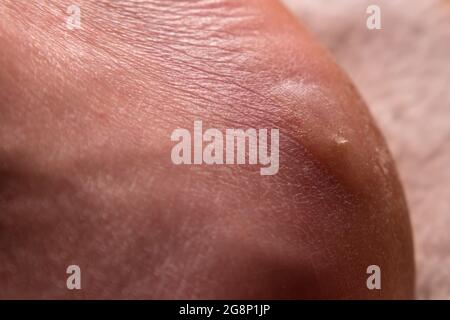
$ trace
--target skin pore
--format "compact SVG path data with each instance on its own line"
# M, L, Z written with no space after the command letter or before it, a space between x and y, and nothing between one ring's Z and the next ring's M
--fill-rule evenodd
M414 264L409 220L402 189L383 139L356 90L330 56L276 0L171 1L80 1L82 29L68 30L65 25L67 1L1 2L0 10L0 228L0 298L267 298L413 298ZM201 120L206 128L278 128L280 133L280 166L276 176L260 176L258 168L250 165L219 166L175 166L170 159L173 129L191 127L195 120ZM82 290L67 291L65 269L73 263L82 268ZM366 268L378 264L382 272L382 290L368 290Z

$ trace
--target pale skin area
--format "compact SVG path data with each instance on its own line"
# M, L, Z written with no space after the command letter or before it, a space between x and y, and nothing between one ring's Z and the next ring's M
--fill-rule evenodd
M6 1L0 5L0 202L0 298L401 298L413 298L414 266L409 220L402 190L384 141L355 89L326 52L314 41L277 1L249 1L140 1L81 1L83 30L68 30L65 26L66 10L71 1L50 1L39 7L28 2ZM174 166L170 160L172 130L191 127L197 118L208 128L280 128L280 170L276 176L260 176L258 166ZM82 291L69 291L65 287L67 265L76 264L82 268ZM366 268L375 263L382 269L382 291L368 291Z

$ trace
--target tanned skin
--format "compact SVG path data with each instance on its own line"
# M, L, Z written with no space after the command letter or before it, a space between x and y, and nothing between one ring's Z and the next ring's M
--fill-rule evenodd
M56 298L60 299L103 298L310 299L412 299L414 288L413 248L407 208L394 165L382 137L356 89L327 53L278 2L270 0L172 1L80 1L82 29L69 30L66 25L68 1L5 1L0 6L0 298ZM204 128L278 128L280 132L280 169L277 175L261 176L257 165L173 165L170 156L174 143L169 139L174 128L192 128L194 120L202 120ZM66 289L66 268L73 263L82 269L82 290ZM381 266L382 290L369 290L366 285L369 265Z

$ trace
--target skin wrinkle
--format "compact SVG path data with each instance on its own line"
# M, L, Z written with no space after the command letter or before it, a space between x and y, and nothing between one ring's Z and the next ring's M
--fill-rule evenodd
M215 74L216 77L223 77L223 73L221 74ZM176 69L178 68L173 68L171 69L172 71ZM200 69L199 69L199 71L204 71ZM180 90L182 89L177 89Z
M282 10L266 0L260 7L248 6L249 16L257 18L241 24L234 19L224 21L224 30L244 29L233 39L225 38L210 51L229 57L230 63L213 64L201 54L202 48L185 43L187 51L156 40L143 49L140 37L135 37L142 29L107 18L105 29L98 29L97 42L89 32L89 25L72 39L83 42L88 40L89 56L80 56L71 70L77 70L77 64L85 64L76 76L67 77L62 88L54 92L55 84L31 106L44 102L49 112L37 116L30 106L29 112L35 120L8 119L0 133L0 141L7 141L5 152L13 157L23 151L26 167L41 170L49 184L31 180L32 194L41 188L50 191L51 197L40 196L44 206L16 207L14 201L0 204L14 218L23 217L32 224L34 218L51 210L45 225L59 225L43 239L38 228L33 229L35 242L56 257L50 264L39 255L39 247L33 257L25 256L32 239L24 239L8 230L5 235L17 239L21 254L14 265L17 270L27 271L21 261L36 261L38 267L46 267L54 282L62 281L57 276L71 257L87 264L87 276L91 290L77 293L77 297L126 296L157 298L196 297L318 297L367 296L371 294L358 283L365 283L365 267L373 262L364 250L373 251L386 273L386 296L391 297L409 296L408 279L401 282L389 274L400 262L394 259L398 244L387 245L397 231L379 217L380 203L374 200L379 194L363 198L353 180L338 174L334 165L347 165L345 157L335 159L335 153L320 147L325 141L298 134L299 125L290 108L298 108L307 115L314 104L309 95L301 98L289 97L290 107L270 94L282 81L299 78L329 91L317 105L326 109L328 100L335 101L336 109L343 108L347 102L354 108L355 96L336 83L343 79L316 44L304 39L297 27L269 19L269 9ZM178 127L189 127L200 116L205 125L221 129L238 127L281 128L280 173L270 179L260 177L254 167L246 166L229 168L184 166L176 167L170 163L170 131ZM44 297L67 295L54 288L38 293L25 289L15 293L13 283L21 278L15 275L5 295L37 295ZM35 147L29 142L15 143L11 137L24 125L37 140ZM36 64L49 79L65 74L64 68L46 71L49 61L36 59ZM63 40L57 38L53 56L63 65L68 59ZM96 14L93 25L100 26L101 17L95 3L83 4L83 15ZM288 50L282 41L272 45L273 39L284 35L287 30L296 34ZM26 169L7 159L6 170L30 178ZM304 130L319 132L322 120L333 124L330 118L311 120ZM61 233L81 224L80 230L71 230L72 237L57 245ZM27 279L33 281L33 288L52 286L45 280L36 281L29 273ZM26 69L8 70L9 74L28 79ZM28 106L22 97L15 102L19 112ZM71 198L73 191L58 188L66 181L78 196ZM234 59L235 50L221 51L222 46L238 50L238 62ZM372 227L366 225L363 219L373 219L376 225ZM378 180L369 174L360 176L367 181ZM295 58L282 59L287 53L296 52ZM129 35L121 34L123 27L134 31ZM41 81L31 78L30 83L37 88ZM221 191L221 196L210 201L216 190ZM401 243L407 236L407 231L400 231ZM342 268L349 268L349 274L339 274ZM46 122L58 124L53 128L45 127ZM68 247L78 247L73 253L67 253ZM179 23L191 24L193 19L183 20ZM360 126L349 120L349 128ZM215 10L223 10L222 6L214 3ZM53 50L49 44L43 55ZM4 82L7 87L14 86L9 80ZM259 21L268 21L267 26L261 26ZM281 20L288 19L281 10ZM68 107L74 117L66 115ZM358 112L354 122L361 121ZM13 60L11 51L6 60ZM399 216L405 210L399 206ZM118 105L126 110L119 112Z
M224 75L222 72L221 74L217 73L216 74L212 74L217 78L221 78L222 77L223 79ZM173 71L177 69L176 67L174 68L170 69ZM204 71L200 69L199 69L199 71ZM123 55L119 55L122 57L123 57ZM193 68L195 68L194 66Z

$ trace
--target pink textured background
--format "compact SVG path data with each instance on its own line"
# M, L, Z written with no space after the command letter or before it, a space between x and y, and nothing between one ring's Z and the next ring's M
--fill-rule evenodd
M305 26L323 42L335 56L340 65L347 71L366 100L385 136L396 161L404 186L410 209L415 241L417 272L417 299L450 299L450 0L283 0ZM381 7L382 29L370 31L366 27L366 9L371 3Z

